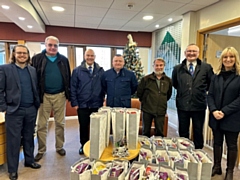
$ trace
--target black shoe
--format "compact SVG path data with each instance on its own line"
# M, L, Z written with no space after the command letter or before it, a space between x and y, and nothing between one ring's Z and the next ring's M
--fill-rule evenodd
M34 169L38 169L41 168L41 165L34 162L35 163L29 164L25 164L25 167L30 167Z
M57 153L62 156L65 156L66 154L66 152L63 148L59 150L58 149Z
M83 149L84 148L80 148L79 150L79 154L82 155L84 154Z
M39 153L35 156L34 161L38 162L40 159L42 159L42 158L44 154L43 153Z
M9 179L12 180L17 180L18 179L18 175L17 172L13 172L15 173L9 173Z

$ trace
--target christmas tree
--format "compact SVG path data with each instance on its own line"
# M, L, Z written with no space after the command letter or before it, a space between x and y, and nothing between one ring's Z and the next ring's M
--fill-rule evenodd
M140 81L144 75L143 72L143 68L140 57L139 58L139 53L137 49L137 43L133 41L131 34L128 35L129 42L126 44L123 55L125 62L125 68L134 72L137 78L138 82L140 82Z

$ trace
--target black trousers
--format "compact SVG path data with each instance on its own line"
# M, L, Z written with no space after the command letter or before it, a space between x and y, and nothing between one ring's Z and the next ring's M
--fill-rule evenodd
M158 116L154 115L144 112L142 114L142 119L143 127L142 125L143 131L143 135L148 136L146 137L150 137L150 136L152 121L154 118L155 130L155 136L160 136L164 137L163 131L164 125L165 115L161 116Z
M89 140L89 133L90 117L91 113L99 111L98 110L98 108L78 108L77 112L78 114L79 127L80 143L82 147L83 147L85 143Z
M179 133L180 137L190 138L189 137L189 132L190 122L190 118L192 118L193 136L193 141L196 149L202 149L204 145L203 142L203 127L205 119L205 110L201 111L183 111L178 109L177 111L178 115L179 125Z
M36 120L37 112L37 108L36 110L35 106L32 106L28 108L24 108L20 107L18 110L11 114L6 114L5 117L6 132L7 146L7 160L8 172L10 173L17 172L19 163L19 154L21 141L21 137L22 137L24 156L25 160L25 164L30 164L34 162L34 137L33 137Z
M237 143L239 132L233 132L221 130L220 129L216 130L212 129L213 133L214 141L214 146L218 146L222 147L223 146L224 136L225 136L227 147L229 152L230 151L236 151L238 150Z

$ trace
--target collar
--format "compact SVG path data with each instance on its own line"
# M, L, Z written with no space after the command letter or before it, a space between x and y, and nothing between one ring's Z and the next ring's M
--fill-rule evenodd
M26 68L27 67L27 63L26 62L24 67L21 67L19 64L15 63L16 66L22 69Z
M186 63L188 68L189 68L190 63L192 63L194 68L195 66L196 68L197 62L197 60L196 60L192 62L187 61Z
M89 66L86 62L85 64L85 65L88 70L91 65L92 68L92 72L94 68L94 64L90 65Z

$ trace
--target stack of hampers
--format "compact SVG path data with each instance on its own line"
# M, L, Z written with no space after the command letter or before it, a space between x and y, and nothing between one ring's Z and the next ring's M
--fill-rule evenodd
M194 148L193 142L188 139L179 137L175 138L171 138L153 137L149 138L144 136L140 136L139 138L141 145L139 156L139 162L145 164L150 165L153 163L158 164L158 168L150 168L146 169L148 175L151 176L158 174L160 172L164 172L166 176L168 173L173 180L171 169L174 173L175 178L181 180L187 180L185 179L194 180L210 180L211 178L212 160L203 150L195 149ZM165 169L165 171L162 170Z

